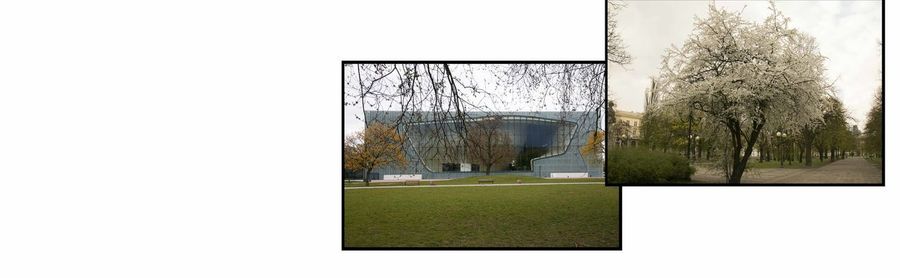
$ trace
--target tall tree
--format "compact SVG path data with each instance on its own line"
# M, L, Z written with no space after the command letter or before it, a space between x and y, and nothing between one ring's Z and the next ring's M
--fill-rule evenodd
M620 34L618 32L617 14L627 5L622 1L616 0L607 1L607 58L609 62L621 65L626 65L631 63L632 57L626 50L626 46L623 41Z
M661 90L668 92L664 99L666 109L676 109L698 113L709 123L723 127L729 147L723 153L724 173L729 183L740 183L748 161L763 130L769 123L793 130L821 118L822 114L819 108L828 87L824 77L824 57L820 55L815 39L788 26L788 19L772 5L770 16L762 23L748 22L737 13L718 8L710 4L708 17L696 19L695 30L681 47L674 47L668 50L663 60L661 78L666 85Z
M386 166L405 166L407 162L405 154L403 150L403 137L392 127L377 122L369 125L364 130L345 138L344 147L344 167L349 170L353 171L364 170L364 182L367 187L370 181L370 175L373 169Z
M511 143L511 139L507 133L502 130L502 120L498 117L481 119L472 122L466 136L466 153L469 159L479 162L485 169L486 175L490 175L491 171L494 166L503 164L512 161L515 157L516 152Z
M830 161L836 160L836 155L849 148L850 127L847 120L849 116L842 103L836 98L829 98L827 107L823 119L824 123L819 132L819 136L822 137L824 150L830 154Z

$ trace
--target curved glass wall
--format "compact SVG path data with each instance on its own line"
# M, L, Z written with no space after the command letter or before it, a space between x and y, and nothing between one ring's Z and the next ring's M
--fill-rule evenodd
M562 154L568 148L577 127L575 122L529 116L509 115L507 116L491 116L471 118L466 120L467 124L488 119L499 119L501 123L500 130L511 138L511 144L515 151L515 160L492 167L492 171L532 171L532 160ZM486 171L484 167L466 157L465 145L463 138L464 129L459 121L447 121L441 122L427 121L408 124L403 127L403 131L409 139L415 153L414 157L420 158L423 165L432 172L471 172Z

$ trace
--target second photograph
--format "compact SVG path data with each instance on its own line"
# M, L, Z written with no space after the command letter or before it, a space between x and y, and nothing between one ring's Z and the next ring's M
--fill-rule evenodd
M883 1L609 1L607 5L607 30L609 73L607 129L607 185L884 185Z

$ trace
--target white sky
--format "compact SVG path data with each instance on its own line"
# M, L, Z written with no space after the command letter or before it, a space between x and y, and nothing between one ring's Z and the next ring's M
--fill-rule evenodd
M872 103L875 90L881 82L881 50L877 43L882 37L882 10L880 1L778 1L775 6L791 19L790 25L817 38L821 53L828 58L826 64L828 80L835 81L838 94L856 124L863 123ZM706 17L709 1L626 1L626 6L617 16L619 32L633 59L632 63L625 66L611 65L609 75L609 99L616 101L617 109L643 112L644 90L650 85L650 76L657 75L664 50L674 44L680 47L692 31L695 16ZM767 1L715 1L716 5L732 11L742 11L744 19L761 23L770 13Z

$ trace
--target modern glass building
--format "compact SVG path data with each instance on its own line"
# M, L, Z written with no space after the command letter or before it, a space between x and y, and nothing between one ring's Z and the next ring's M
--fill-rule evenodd
M374 169L372 179L442 179L484 175L486 165L481 165L476 159L468 158L464 136L466 128L483 121L490 120L498 124L496 129L510 140L510 144L513 150L512 159L491 166L491 174L522 175L541 177L602 177L602 166L597 157L583 157L581 150L591 132L597 128L597 118L594 112L514 112L470 113L464 117L447 116L437 121L432 113L418 112L378 111L367 111L365 116L368 123L379 122L390 124L401 122L396 128L405 138L404 148L408 162L406 167L387 167Z

